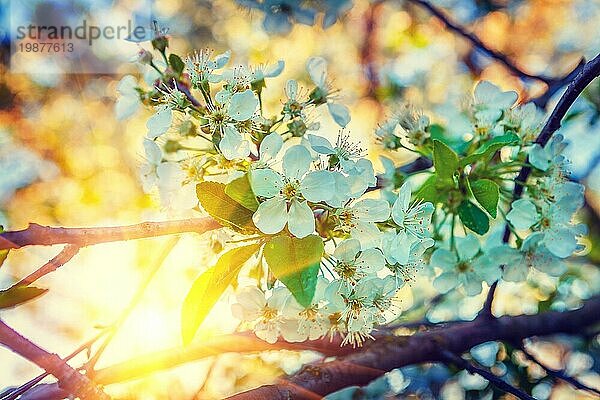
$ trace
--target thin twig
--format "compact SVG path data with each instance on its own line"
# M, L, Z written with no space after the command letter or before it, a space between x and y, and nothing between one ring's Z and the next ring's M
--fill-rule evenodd
M141 282L127 307L123 310L118 318L108 328L109 332L98 349L85 365L85 369L90 376L97 362L116 334L122 325L127 319L133 310L139 303L142 299L145 292L150 283L160 268L179 240L178 235L169 239L159 255L155 258L142 282Z
M50 375L48 372L45 372L7 393L4 396L0 398L0 400L14 400L32 388L40 382L46 377ZM92 338L80 345L80 346L67 356L62 359L66 362L69 361L82 352L86 350L89 350L91 346L103 336L109 332L107 330L103 330Z
M32 223L26 229L18 231L9 231L0 233L0 250L9 249L14 249L32 245L45 245L70 244L82 247L103 243L169 235L189 232L201 234L221 227L219 223L211 218L191 218L191 219L156 222L145 222L134 225L111 227L77 228L49 227Z
M465 38L475 46L479 50L488 56L500 62L514 74L521 78L541 81L549 85L549 86L558 79L549 76L532 74L525 71L519 67L504 54L492 49L473 33L468 31L463 27L449 17L441 10L426 0L407 0L412 3L416 4L425 9L437 18L450 30Z
M37 280L61 267L72 259L79 251L79 247L75 245L66 245L61 251L58 255L53 258L41 267L13 285L12 287L28 286Z
M73 394L84 400L88 399L93 400L110 400L110 397L99 388L87 377L76 371L57 355L47 352L17 332L0 320L0 343L12 351L35 364L50 374L54 375L58 380L60 388Z
M489 371L476 366L459 356L447 350L442 350L442 355L445 360L445 362L453 364L460 368L465 370L472 374L476 374L479 375L501 390L508 393L512 394L518 398L524 400L536 400L535 398L518 388L511 385Z
M520 343L517 347L521 350L528 359L538 365L549 375L553 377L564 381L576 388L594 393L600 396L600 390L590 387L584 384L577 379L573 377L569 376L563 371L559 370L555 370L545 365L526 349L523 343Z

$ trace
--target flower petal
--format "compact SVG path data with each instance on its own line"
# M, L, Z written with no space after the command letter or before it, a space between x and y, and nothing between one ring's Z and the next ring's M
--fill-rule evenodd
M283 177L277 172L271 169L257 169L249 171L249 178L252 190L256 196L271 198L279 193L283 185Z
M538 213L535 205L530 201L526 199L520 199L512 202L512 207L510 211L506 216L507 220L511 222L514 227L520 230L528 229L529 228L538 221L540 217Z
M329 112L336 123L343 128L349 123L351 119L349 109L344 105L337 103L329 103L327 104Z
M248 89L243 92L234 94L231 99L230 105L228 110L228 114L237 121L245 121L251 118L254 114L259 103L253 91Z
M335 181L333 177L329 171L322 170L318 171L313 171L308 173L302 180L299 187L300 191L306 200L313 202L328 201L332 196L332 191Z
M313 82L316 86L320 87L324 87L326 82L327 70L327 64L326 60L321 57L311 57L307 62L306 67L310 77Z
M260 153L260 159L263 161L268 161L274 159L277 155L281 149L283 145L283 141L282 136L275 132L273 132L266 136L261 142L259 151Z
M338 244L334 251L333 256L337 259L344 262L353 262L361 248L360 242L356 239L347 239Z
M304 146L296 145L289 148L286 152L283 158L283 170L286 177L291 178L299 179L308 172L312 159L308 150Z
M315 229L315 221L313 212L308 205L306 201L300 202L294 199L291 202L288 219L288 230L295 236L299 238L305 237L313 233Z
M167 132L171 125L172 121L172 111L168 108L162 107L151 117L147 120L146 126L148 130L147 137L151 139L157 138Z
M253 215L252 219L256 227L264 233L267 234L274 234L280 232L285 226L288 220L287 205L285 199L278 197L274 197L260 204L257 210Z

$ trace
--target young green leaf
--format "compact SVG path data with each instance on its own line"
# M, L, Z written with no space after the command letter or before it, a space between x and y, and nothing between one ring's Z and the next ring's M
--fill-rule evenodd
M473 203L468 200L463 200L458 208L458 214L461 220L466 227L477 233L481 235L485 234L489 229L489 219L487 215Z
M0 309L11 308L24 303L40 296L47 292L49 290L35 287L27 286L17 286L4 290L0 291Z
M499 186L494 182L488 179L481 179L470 183L470 187L474 197L481 206L495 219L497 215L497 209L499 198Z
M173 69L177 74L181 74L183 70L185 65L179 56L175 54L170 54L168 60L169 58L169 63Z
M216 264L200 275L193 284L184 301L182 306L181 323L183 341L185 345L189 344L195 335L199 327L222 294L237 276L244 263L254 254L259 250L261 244L257 243L251 245L235 248L223 254L219 259Z
M442 142L438 140L433 140L434 145L433 158L436 175L442 180L452 182L454 174L458 168L459 164L459 160L457 154L452 149Z
M234 200L246 208L254 212L258 209L259 204L253 192L249 181L248 174L244 174L243 176L232 181L225 186L225 193Z
M487 160L491 159L494 154L504 146L518 144L520 139L517 135L511 133L499 136L498 136L488 141L480 148L472 154L460 160L460 166L464 167L465 166L473 163L480 160Z
M206 181L197 184L197 196L203 209L223 225L228 226L242 233L256 233L257 230L252 221L253 211L243 206L226 194L224 184Z
M301 239L293 237L283 236L279 236L274 238L265 245L264 252L264 256L270 269L276 278L280 280L290 291L300 305L309 306L314 296L320 262L324 249L324 245L322 239L316 235L311 235Z
M440 193L436 187L437 179L436 175L433 175L428 178L414 194L415 199L419 200L421 199L427 202L431 202L435 205L438 201Z

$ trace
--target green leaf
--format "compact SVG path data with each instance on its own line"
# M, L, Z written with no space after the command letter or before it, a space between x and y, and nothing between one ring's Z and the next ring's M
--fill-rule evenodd
M253 212L237 202L225 193L225 185L220 183L204 181L197 185L197 196L202 207L205 211L222 224L230 227L242 233L256 233L257 230L252 221Z
M0 309L11 308L24 303L42 295L49 290L30 286L17 286L4 290L0 291Z
M439 192L436 186L437 177L434 175L429 177L414 194L415 199L421 199L427 202L431 202L434 204L438 203Z
M460 166L464 167L465 166L473 163L480 160L487 160L491 159L494 154L503 147L509 145L513 145L519 143L520 139L517 135L513 134L507 134L495 137L487 142L476 151L472 154L464 158L460 162Z
M479 204L495 219L497 215L497 209L499 198L499 186L494 182L488 179L480 179L469 184L473 195Z
M259 250L261 243L256 243L251 245L235 248L223 254L219 259L216 264L200 275L193 284L182 304L181 325L183 342L186 345L190 343L195 335L199 327L222 294L238 275L241 268L248 259Z
M438 140L433 140L434 145L433 158L436 175L442 180L445 181L453 182L453 177L459 165L459 160L457 154L452 149L442 142Z
M225 193L234 200L246 208L254 212L258 209L259 204L253 192L249 181L248 174L243 174L245 175L232 181L226 185L225 189Z
M181 59L180 57L175 54L170 54L168 60L169 58L169 63L173 69L176 73L181 74L183 70L185 65Z
M316 235L311 235L301 239L293 237L283 236L276 237L266 244L264 250L264 256L270 269L276 278L280 280L290 291L301 306L309 306L314 296L320 262L324 249L324 245L322 239Z
M0 266L1 268L8 255L9 251L10 250L0 250ZM0 227L0 233L4 232L4 228L1 224Z
M466 227L477 233L481 235L485 234L489 229L489 219L487 215L479 208L475 204L468 200L463 200L458 208L458 214L461 220Z

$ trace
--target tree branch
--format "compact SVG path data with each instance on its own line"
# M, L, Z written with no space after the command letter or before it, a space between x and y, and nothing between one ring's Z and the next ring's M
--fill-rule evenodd
M406 337L385 337L369 343L364 350L333 361L317 364L306 368L294 375L280 379L276 385L268 385L232 396L228 400L247 400L267 398L274 400L282 400L319 399L325 395L351 385L365 385L374 379L393 369L415 364L444 361L442 349L459 355L479 344L494 340L506 341L521 340L528 337L553 335L558 333L579 334L586 328L600 322L600 296L586 302L583 307L577 310L565 312L548 312L536 315L504 316L492 320L479 318L473 321L450 326L445 329L422 332Z
M191 232L201 234L222 226L211 218L193 218L191 219L157 222L145 222L133 225L112 227L78 228L49 227L32 223L26 229L18 231L9 231L0 233L0 250L9 249L15 249L32 245L46 245L69 244L81 247L103 243L129 240Z
M543 147L548 143L552 136L561 126L561 122L572 105L577 99L583 91L596 77L600 76L600 54L593 59L586 63L571 82L555 107L552 111L535 142ZM513 190L513 201L519 199L522 195L524 188L523 184L527 179L531 172L531 167L526 165L521 169L515 180L515 186ZM504 231L503 240L505 243L509 240L511 231L507 224ZM526 164L530 161L527 157Z
M99 384L109 385L143 377L156 372L169 369L187 363L228 352L249 353L277 350L308 350L318 352L327 356L340 356L352 353L354 349L348 346L341 347L342 337L335 336L332 341L326 338L298 343L292 343L281 341L271 344L259 339L252 333L246 332L220 336L192 344L186 347L178 347L150 353L95 371L89 371L89 377ZM62 399L68 395L57 383L42 385L22 396L20 400L45 400Z
M450 30L461 36L470 42L479 50L485 54L501 63L514 74L523 79L538 80L550 85L558 79L548 76L531 74L523 70L519 67L506 56L498 51L492 49L488 46L478 37L473 33L469 32L459 24L451 19L441 10L426 0L407 0L425 9L439 20Z
M50 374L54 375L58 380L58 386L68 392L76 395L83 400L89 399L92 400L110 400L110 398L87 377L81 374L72 368L63 360L58 355L49 353L41 348L18 333L0 320L0 343L16 353L32 362Z
M71 245L69 244L64 247L58 255L53 258L41 267L16 283L11 287L27 286L36 281L42 277L52 272L61 267L66 263L70 261L79 251L79 247L76 245Z
M460 368L465 370L472 374L476 374L479 375L503 391L512 394L520 399L527 400L536 400L536 399L519 389L511 385L489 371L476 366L459 356L446 350L442 350L442 355L446 362L453 364Z
M537 359L534 355L527 351L523 343L519 343L518 347L524 354L529 360L538 365L549 375L556 379L559 379L564 381L576 388L579 389L594 393L600 396L600 390L590 387L584 384L575 378L570 376L566 375L564 371L559 370L555 370L547 366Z

